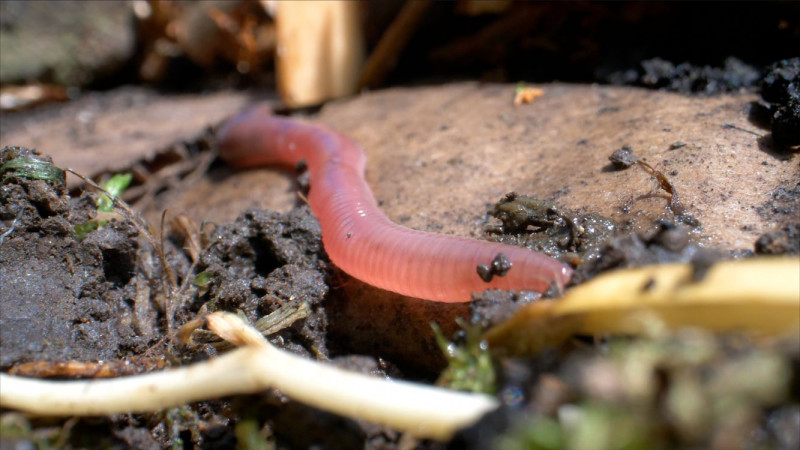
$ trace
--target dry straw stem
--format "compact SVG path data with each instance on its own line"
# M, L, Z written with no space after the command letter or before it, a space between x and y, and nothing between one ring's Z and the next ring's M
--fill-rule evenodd
M282 99L288 107L302 107L319 104L331 99L355 94L364 56L364 40L361 30L359 18L361 3L348 1L306 1L298 2L276 1L277 67L278 88Z
M459 429L475 422L484 414L498 406L498 401L490 396L457 392L413 383L387 380L351 372L285 352L269 344L258 332L235 315L228 313L214 313L208 317L208 326L225 339L242 347L216 359L182 368L143 375L108 380L48 381L0 374L0 406L41 415L80 416L105 415L132 412L152 412L190 402L236 394L253 393L269 388L276 388L295 400L337 414L388 426L421 438L448 439Z
M393 22L386 30L364 65L358 81L359 89L374 87L379 85L388 75L396 65L400 55L415 32L430 6L432 2L431 0L416 0L404 3Z
M519 310L513 317L486 333L492 347L515 353L535 353L544 346L556 344L574 334L645 334L683 327L692 326L718 331L748 331L771 336L778 336L800 332L800 260L796 257L765 257L721 262L712 266L700 281L695 280L695 268L690 264L672 264L651 266L617 271L603 275L571 290L559 301L533 303Z

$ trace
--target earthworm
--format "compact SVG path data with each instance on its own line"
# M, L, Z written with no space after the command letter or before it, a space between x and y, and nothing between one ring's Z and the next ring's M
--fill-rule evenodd
M266 165L279 165L295 167L304 162L310 176L310 189L307 200L321 225L323 246L334 264L353 277L374 286L408 296L440 302L465 302L470 300L472 293L492 289L546 291L552 282L561 287L570 279L571 268L546 255L528 249L462 237L438 234L410 229L394 223L381 212L364 178L366 157L359 145L340 133L321 126L274 116L267 107L257 107L231 119L221 127L219 133L219 153L223 160L236 167L243 168ZM478 274L478 265L490 263L503 255L511 264L511 268L487 282Z

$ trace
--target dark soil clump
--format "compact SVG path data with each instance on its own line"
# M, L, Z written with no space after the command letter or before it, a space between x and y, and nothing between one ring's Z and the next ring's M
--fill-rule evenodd
M793 223L785 226L777 230L766 233L759 237L755 244L755 253L765 255L796 254L800 254L800 223Z
M131 350L144 348L153 336L143 331L152 329L152 324L142 323L148 319L137 314L136 295L136 275L137 231L125 222L111 221L107 227L93 232L80 241L73 227L88 220L90 214L83 199L71 200L67 194L63 180L37 179L28 175L11 174L7 170L0 191L0 219L4 230L0 248L0 366L5 369L21 362L113 359L128 355ZM49 160L25 149L5 148L0 158L3 163L20 158L49 165Z
M787 224L795 222L800 215L800 183L793 184L789 183L781 186L769 192L771 199L760 205L756 206L756 210L760 216L781 224Z
M669 61L659 58L641 61L641 72L636 72L612 75L609 81L615 84L637 84L645 87L661 89L686 94L701 94L710 95L737 91L741 89L755 86L761 75L757 69L735 58L726 58L723 67L698 66L685 62L676 65Z
M312 349L314 353L327 355L325 334L327 323L323 302L328 293L328 269L327 256L322 248L319 224L307 206L303 206L285 214L262 210L248 211L235 222L220 226L214 233L215 241L201 257L199 270L209 272L213 279L207 297L201 300L212 310L242 311L253 322L285 305L299 305L305 302L313 312L301 323L284 332L290 334L284 342L302 342L299 346L291 345L295 350L307 352Z
M795 146L800 145L800 57L779 61L771 66L762 81L762 97L765 102L765 107L769 110L771 131L773 140L778 144L784 146Z

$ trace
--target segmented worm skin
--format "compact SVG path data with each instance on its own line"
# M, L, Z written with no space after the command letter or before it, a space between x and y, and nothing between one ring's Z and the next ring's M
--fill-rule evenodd
M268 108L263 107L249 110L226 123L218 132L220 156L231 165L242 168L265 165L281 165L295 167L302 161L307 165L310 175L309 203L321 224L323 244L332 262L351 276L383 289L418 298L443 302L467 302L473 293L492 288L499 289L545 291L552 281L563 286L572 274L569 267L543 254L526 249L490 242L414 230L395 224L381 212L364 178L366 156L357 144L338 132L320 126L273 116ZM505 276L496 276L489 282L482 281L477 272L477 264L490 264L499 252L514 264Z

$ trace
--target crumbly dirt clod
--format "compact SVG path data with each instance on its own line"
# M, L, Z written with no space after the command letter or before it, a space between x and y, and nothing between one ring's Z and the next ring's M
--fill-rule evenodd
M631 147L626 145L616 150L609 156L609 160L616 169L622 169L627 168L635 164L638 158L633 155L633 151Z
M699 249L697 242L692 239L689 227L672 222L659 220L654 222L649 230L636 233L631 231L620 233L604 242L599 248L598 252L577 267L570 281L570 285L577 285L584 282L600 273L608 270L674 262L688 262Z
M659 58L654 58L641 63L643 72L638 81L641 85L652 88L658 88L686 94L697 93L709 95L735 91L755 85L761 76L760 72L755 68L734 57L729 57L724 62L724 67L699 66L684 62L676 65L669 61Z
M328 268L327 257L322 248L319 224L308 207L304 206L285 213L263 210L249 210L233 223L223 224L214 231L214 241L202 255L199 270L212 273L212 284L206 300L211 310L242 310L252 322L272 312L282 305L307 303L312 309L311 315L286 332L294 335L284 342L295 342L297 338L315 353L327 354L326 337L327 321L323 303L328 293Z
M778 144L784 146L795 146L800 145L800 58L792 58L777 62L769 67L761 83L762 95L770 114L770 124L773 140Z
M759 238L755 244L755 253L765 255L796 254L800 254L800 223L793 223L771 232L766 233Z
M620 226L614 221L595 213L583 214L558 206L556 203L512 192L496 203L489 214L499 220L502 225L488 229L490 239L501 243L529 248L569 262L596 259L600 248L619 230Z
M13 176L8 178L0 187L0 221L3 238L0 245L0 366L4 369L21 362L113 359L123 356L129 349L142 348L149 340L137 332L138 318L135 314L137 231L127 223L113 221L79 241L72 227L88 219L81 200L71 201L62 182ZM4 149L2 160L9 160L9 149ZM42 157L27 152L26 157Z
M498 324L509 318L523 305L538 300L542 298L542 294L531 291L518 291L488 290L480 293L474 293L469 304L470 310L470 316L469 320L471 324L477 324L485 329Z

